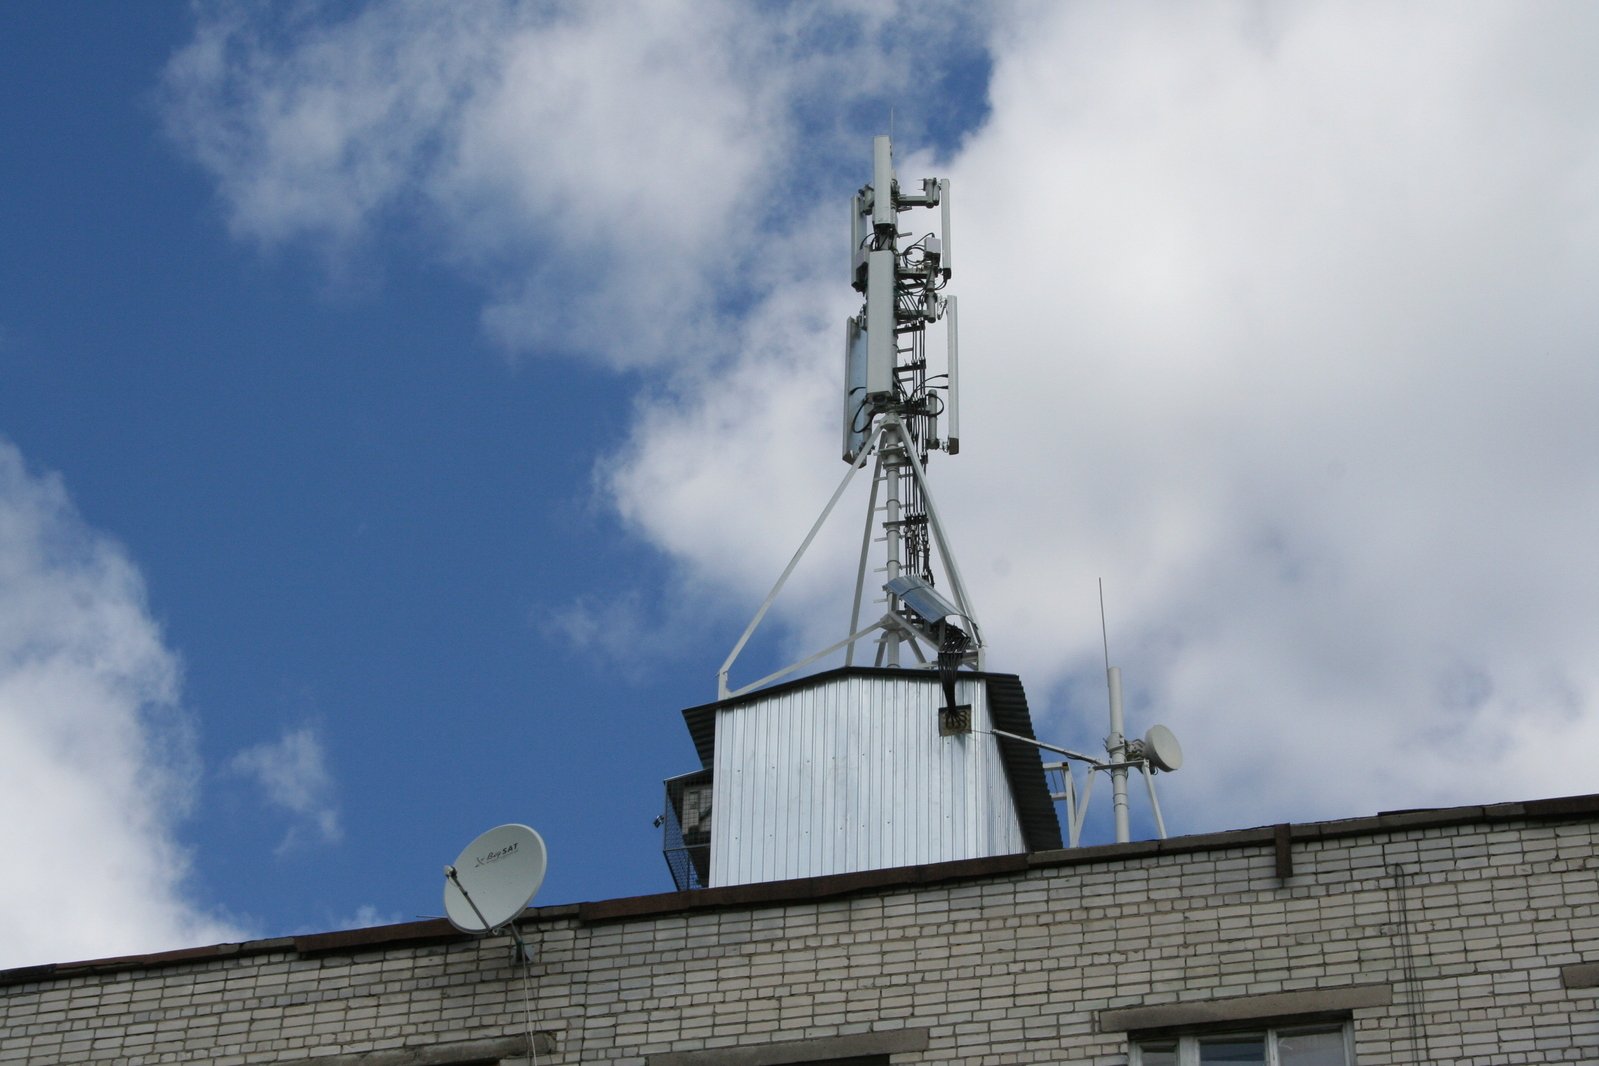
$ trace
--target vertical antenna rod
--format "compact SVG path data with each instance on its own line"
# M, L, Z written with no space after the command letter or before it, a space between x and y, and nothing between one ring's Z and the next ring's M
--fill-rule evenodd
M1098 581L1099 599L1102 627L1102 644L1104 656L1104 666L1108 672L1110 666L1108 652L1108 628L1106 622L1103 582L1102 576Z

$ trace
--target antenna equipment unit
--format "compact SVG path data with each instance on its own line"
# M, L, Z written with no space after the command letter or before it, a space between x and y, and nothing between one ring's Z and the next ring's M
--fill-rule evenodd
M956 455L960 445L958 398L959 382L956 298L943 292L952 276L949 180L924 178L919 189L900 185L895 172L890 137L878 135L873 142L872 181L854 195L851 206L850 285L865 298L861 310L846 321L842 405L842 456L851 468L718 672L719 699L754 690L843 650L846 666L854 665L857 642L876 634L875 666L900 667L906 650L919 668L939 671L949 697L945 716L954 715L954 675L961 668L982 670L984 642L927 483L926 465L933 450ZM871 461L873 473L847 637L810 656L735 690L729 684L730 669L854 477ZM885 545L874 589L883 592L884 615L862 627L861 610L874 541ZM927 327L945 322L944 372L930 374ZM938 232L901 231L911 212L937 208ZM945 585L937 590L940 569Z

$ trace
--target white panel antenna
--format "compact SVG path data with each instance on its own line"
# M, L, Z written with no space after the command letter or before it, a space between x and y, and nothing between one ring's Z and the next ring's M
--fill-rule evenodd
M843 459L852 464L865 448L870 417L871 405L867 403L868 357L865 330L856 318L846 320L846 353L845 386L843 396Z
M960 445L959 416L958 328L957 298L952 294L945 300L947 331L947 427L944 445L946 452L951 455L958 454Z
M894 199L895 187L890 137L877 135L874 139L873 194L872 216L874 229L881 231L885 228L892 231L896 224L896 215Z
M873 249L868 256L868 278L865 333L867 343L866 398L873 406L891 402L895 393L897 353L895 272L896 258L893 249Z
M942 243L940 266L944 277L949 278L952 273L952 250L950 218L951 209L950 192L950 180L940 178L937 185L937 201L940 207Z

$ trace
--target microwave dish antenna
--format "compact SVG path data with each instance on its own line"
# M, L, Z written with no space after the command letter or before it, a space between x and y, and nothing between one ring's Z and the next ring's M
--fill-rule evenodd
M1156 769L1165 772L1173 772L1181 768L1183 761L1183 754L1177 739L1170 729L1163 725L1157 724L1150 727L1144 738L1143 755Z

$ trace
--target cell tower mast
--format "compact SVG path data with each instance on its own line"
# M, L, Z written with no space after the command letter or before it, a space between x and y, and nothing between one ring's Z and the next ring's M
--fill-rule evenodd
M895 175L890 137L874 138L872 182L854 195L851 214L851 285L865 297L861 311L846 322L842 455L850 470L717 674L720 699L760 687L843 649L846 667L854 664L858 642L876 633L875 666L900 667L907 651L920 667L939 670L951 695L957 669L983 669L984 645L970 601L949 546L926 478L926 463L933 450L959 451L957 310L955 296L943 294L952 273L949 180L924 178L917 192L901 186ZM736 690L729 688L730 669L851 481L871 461L873 476L847 637L815 654ZM861 606L879 529L885 610L881 618L861 627ZM942 319L946 325L946 366L943 374L929 374L927 328ZM916 230L901 231L902 212L939 208L939 229L911 240ZM947 594L936 587L941 568Z
M927 462L934 451L959 451L956 300L945 292L952 274L949 181L929 178L909 187L897 181L889 137L874 139L871 179L851 200L850 283L864 302L846 323L841 450L849 469L718 671L718 699L683 711L701 768L666 780L662 849L679 890L766 882L1058 849L1064 843L1054 802L1064 801L1072 844L1079 842L1095 776L1102 770L1112 776L1118 840L1130 836L1126 782L1132 769L1144 772L1154 802L1153 774L1178 768L1182 754L1169 730L1156 725L1142 741L1124 736L1118 671L1106 664L1113 693L1105 760L1038 741L1020 677L987 671L984 640L928 484ZM734 664L858 473L872 471L848 628L840 641L736 689L728 681ZM1040 749L1088 766L1080 800L1070 764L1043 765ZM871 638L875 658L857 665L857 646ZM788 677L835 655L843 664ZM936 233L915 224L932 213ZM1060 788L1051 788L1045 769L1059 775ZM944 321L944 344L930 326Z

